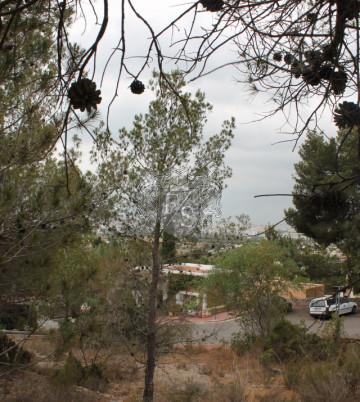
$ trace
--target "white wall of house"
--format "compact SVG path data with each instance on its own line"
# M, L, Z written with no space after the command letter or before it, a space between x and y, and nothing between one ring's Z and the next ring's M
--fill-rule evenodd
M199 305L200 305L200 293L198 292L183 291L179 291L176 295L176 304L183 306L184 304L185 295L186 296L191 296L196 297L196 300ZM206 311L207 307L207 299L206 294L203 294L202 299L202 311Z

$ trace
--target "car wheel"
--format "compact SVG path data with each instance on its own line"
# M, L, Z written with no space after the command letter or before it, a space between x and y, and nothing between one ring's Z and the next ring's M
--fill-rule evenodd
M311 317L315 319L319 318L317 317L319 316L313 315L311 313Z
M352 314L355 314L357 309L356 306L353 306L352 309Z

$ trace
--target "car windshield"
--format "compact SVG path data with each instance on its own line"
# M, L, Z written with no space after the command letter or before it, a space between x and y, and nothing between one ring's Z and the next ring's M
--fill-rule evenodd
M311 307L325 307L325 300L317 300L319 301L315 301L311 303Z

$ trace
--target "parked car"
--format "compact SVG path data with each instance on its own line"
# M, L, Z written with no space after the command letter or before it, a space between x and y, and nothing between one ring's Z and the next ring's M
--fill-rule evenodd
M278 308L284 312L292 312L293 309L291 301L283 297L276 294L274 294L267 298L265 298L263 299L263 303L269 304L270 302L271 301L273 305L277 306Z
M346 298L339 298L339 304L340 305L336 306L336 298L334 297L330 298L326 297L319 297L311 300L309 306L309 312L312 317L317 318L321 317L324 318L328 318L332 316L336 312L338 307L339 315L349 314L350 313L355 314L358 308L357 304L351 301Z
M293 308L292 307L292 302L289 300L281 296L279 296L280 303L281 302L284 306L284 310L285 308L286 312L292 312Z

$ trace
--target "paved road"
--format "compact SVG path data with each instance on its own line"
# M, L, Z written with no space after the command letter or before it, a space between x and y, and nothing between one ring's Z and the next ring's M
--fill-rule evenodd
M230 321L216 322L200 322L193 325L193 333L196 340L203 341L206 343L215 343L228 342L231 340L232 334L239 331L239 326L235 320ZM303 321L307 327L312 326L309 331L320 333L323 329L327 321L328 320L316 320L309 316L308 309L306 308L299 308L295 307L293 311L287 314L287 317L291 322L299 324ZM347 336L352 337L360 337L360 311L354 315L346 315L345 317L344 328Z

